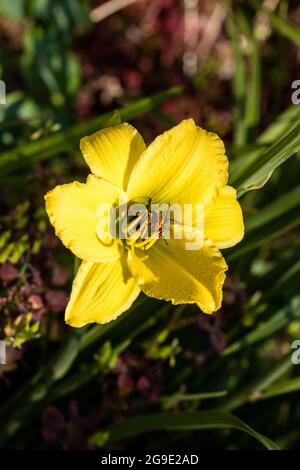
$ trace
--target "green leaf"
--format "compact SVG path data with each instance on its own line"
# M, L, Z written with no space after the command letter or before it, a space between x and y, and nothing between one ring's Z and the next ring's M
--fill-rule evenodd
M111 354L111 360L115 360L118 355L126 348L127 348L133 339L155 324L156 318L160 317L166 309L165 304L162 308L158 308L157 302L146 300L141 296L133 305L130 310L123 315L119 317L114 321L107 324L94 326L84 333L81 338L79 353L80 353L79 360L83 356L86 351L94 346L100 347L108 341L113 342ZM49 396L53 399L74 391L91 380L100 370L102 366L101 362L97 361L97 363L92 362L82 370L78 370L72 371L49 392ZM141 309L143 313L143 321L141 325Z
M294 209L283 215L279 218L256 231L254 230L247 234L241 243L232 249L232 251L227 255L227 259L230 261L237 259L255 249L260 247L281 236L296 227L300 225L300 214L298 208L294 208Z
M176 403L181 402L187 402L194 401L211 399L222 398L227 395L227 391L225 390L221 390L223 391L209 392L198 393L186 394L176 394L168 396L164 396L158 397L158 400L164 404L168 406L172 406Z
M257 128L260 122L261 94L261 64L260 49L254 34L252 25L247 16L240 7L237 12L237 16L241 31L247 39L248 43L248 53L250 60L249 72L245 77L247 87L246 91L245 114L245 124L247 136L247 141L253 139L257 131Z
M272 397L285 395L291 393L293 393L300 390L300 377L295 377L288 380L286 380L278 384L274 384L268 388L257 397L257 400L263 400L268 398L272 398Z
M160 431L185 431L215 429L236 429L246 433L256 439L269 450L279 450L277 444L261 434L257 432L245 423L233 415L227 412L217 411L212 411L185 412L171 413L173 412L155 413L147 414L129 418L115 425L108 429L110 435L109 442L118 442L122 439L147 432Z
M106 128L108 123L115 119L115 112L110 112L86 122L77 124L69 128L61 130L47 137L28 143L24 145L20 145L13 149L2 153L0 157L0 175L2 176L15 171L22 167L30 168L28 164L36 160L42 160L57 156L59 152L70 151L76 151L79 147L79 142L81 138L98 130L105 125ZM153 109L167 99L177 96L182 92L182 88L177 86L155 95L138 100L124 108L122 108L118 111L122 121L128 121L140 115Z
M296 152L300 150L300 119L296 124L280 141L273 144L270 148L263 152L259 159L253 162L249 168L245 170L239 178L235 181L235 185L238 189L238 196L240 196L252 189L262 187L269 178L275 169L277 168L289 158L295 155Z
M262 246L279 237L290 230L296 227L300 224L300 214L299 210L300 198L300 186L297 187L279 197L263 208L256 214L252 216L245 217L245 236L241 243L228 252L227 259L230 261L237 259L255 249Z
M280 360L274 365L270 368L249 384L247 383L242 385L241 389L230 395L228 397L220 407L220 410L227 411L232 411L250 402L255 402L264 392L264 390L278 380L290 370L292 366L291 358L290 354L288 354Z
M292 299L289 305L281 309L277 312L272 315L270 319L263 322L240 339L234 343L228 346L222 354L227 356L248 347L252 346L256 343L265 339L271 336L276 332L281 330L289 324L293 320L300 318L300 297L296 295L296 297Z
M295 208L300 206L300 185L282 195L263 208L262 210L250 218L246 219L246 232L248 233L253 230L256 230L269 223L277 219L291 210Z
M246 141L245 116L246 90L246 73L245 64L241 49L239 34L235 18L232 12L228 12L226 23L227 28L232 44L234 56L234 64L235 68L233 78L233 91L235 100L234 115L234 143L238 146L245 145Z
M256 162L260 159L267 149L282 139L295 124L295 122L300 121L300 106L292 105L275 119L261 135L254 144L248 145L241 148L235 147L231 149L230 153L231 157L230 168L230 183L236 185L236 181Z
M290 264L290 266L286 267L284 271L281 270L277 275L276 279L272 284L268 284L268 288L265 288L263 292L263 299L270 299L283 292L285 296L299 292L298 283L300 272L300 259L296 258L296 262ZM278 272L281 266L278 262L276 266Z
M79 351L80 343L80 339L85 330L83 327L82 329L78 330L71 330L69 336L62 345L61 349L57 354L49 368L49 372L48 379L51 378L51 382L59 379L65 375L70 368L74 361Z
M251 1L256 9L261 11L266 14L275 30L280 34L285 37L299 46L300 44L300 31L285 19L275 13L271 11L266 7L260 3L256 1Z
M24 420L30 415L32 409L46 397L49 389L52 384L64 376L70 368L78 354L80 341L80 336L84 333L85 328L76 330L72 330L53 359L43 368L42 368L9 400L5 404L0 411L0 416L3 424L0 436L0 443L4 442L17 432L19 428L23 425Z

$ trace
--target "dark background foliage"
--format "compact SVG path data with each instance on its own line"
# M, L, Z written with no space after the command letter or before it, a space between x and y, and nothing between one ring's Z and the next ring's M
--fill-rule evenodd
M6 104L0 106L0 330L7 347L7 365L0 365L0 440L3 448L91 449L103 446L130 449L180 448L255 449L262 445L248 435L228 428L246 429L231 420L232 412L257 431L272 438L283 448L299 448L299 409L300 367L291 363L291 343L300 337L299 262L299 135L300 105L291 105L292 81L299 79L300 9L298 1L201 1L165 0L137 1L105 17L103 7L112 2L79 0L0 0L0 77L6 84ZM230 267L225 286L223 307L215 316L206 316L193 306L176 307L140 297L131 310L109 325L72 330L64 324L63 315L74 274L74 259L54 235L45 213L43 195L57 184L86 178L87 170L78 149L79 139L116 118L108 112L120 108L122 119L131 121L149 142L158 134L190 115L203 127L219 134L224 139L231 164L232 184L239 189L246 225L246 237L240 245L224 253ZM263 189L248 192L251 183L256 187L275 169ZM146 101L142 97L163 93Z

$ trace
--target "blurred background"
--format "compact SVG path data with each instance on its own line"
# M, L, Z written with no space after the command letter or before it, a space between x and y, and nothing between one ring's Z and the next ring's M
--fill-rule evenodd
M39 449L93 449L103 447L118 449L192 448L197 449L261 449L257 432L264 434L286 449L298 449L300 442L300 365L292 364L292 341L300 339L299 180L299 126L289 133L300 120L300 106L292 104L293 82L300 79L300 6L298 1L135 0L0 0L0 78L6 85L6 104L0 104L0 336L6 345L6 364L0 366L0 441L2 448ZM247 192L240 200L246 221L246 236L241 244L223 253L230 267L225 286L223 308L213 316L206 316L193 306L175 306L140 297L129 312L110 324L73 330L64 324L64 312L74 274L74 259L55 236L44 210L44 194L55 185L86 178L87 170L79 151L79 140L115 119L114 109L119 109L118 119L130 120L149 143L157 135L187 117L193 117L201 126L218 134L225 142L232 169L232 184L240 188L253 162L266 161L271 149L274 157L283 157L263 189ZM238 424L228 412L241 419Z

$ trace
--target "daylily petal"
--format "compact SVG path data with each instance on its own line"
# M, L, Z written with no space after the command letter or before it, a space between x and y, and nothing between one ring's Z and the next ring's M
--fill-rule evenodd
M166 203L189 204L197 203L208 204L216 197L218 189L226 184L228 177L228 162L222 141L214 134L197 127L192 119L188 119L159 136L154 141L141 156L132 171L129 181L127 191L129 199L143 198L152 198L153 202L158 203L162 202Z
M114 127L106 128L82 139L80 143L80 148L85 159L93 174L99 177L104 178L113 183L121 188L126 189L130 173L138 158L146 148L143 139L136 129L127 123L122 124Z
M53 190L49 191L45 197L46 203L46 209L51 222L55 229L56 235L60 238L64 245L72 251L78 258L95 262L109 261L120 257L122 251L120 243L116 240L100 240L97 235L96 230L101 218L99 214L99 208L104 204L112 205L119 200L125 198L124 192L108 181L89 175L86 184L75 182L68 184L57 186Z
M66 309L65 318L66 322L72 326L76 327L80 327L92 322L101 323L106 323L116 318L130 307L139 294L140 290L128 269L125 256L117 260L106 263L102 263L82 262L74 281L70 300Z
M220 190L217 198L214 204L205 212L204 225L205 236L213 241L214 244L219 248L228 248L233 246L239 242L244 236L244 227L242 211L240 205L237 200L235 189L229 186L225 186Z
M144 293L151 297L172 301L173 304L196 303L206 313L212 313L220 308L222 300L222 286L225 278L226 264L218 249L214 247L210 241L205 241L202 249L189 251L185 249L185 240L168 240L167 246L162 239L145 253L137 249L136 254L128 253L128 265L132 274L136 279L139 286Z

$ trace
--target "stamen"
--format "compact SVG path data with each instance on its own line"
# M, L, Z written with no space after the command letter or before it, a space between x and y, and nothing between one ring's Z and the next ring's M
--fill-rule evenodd
M134 249L138 248L145 251L151 248L157 240L162 239L167 243L164 237L169 238L166 234L170 232L169 225L169 213L164 210L155 209L151 212L151 198L149 198L147 206L144 206L141 210L137 210L134 216L128 216L128 211L124 212L125 220L123 216L123 222L122 224L120 215L117 219L122 225L122 233L125 239L125 244L134 256ZM131 203L136 205L136 202ZM120 206L120 213L122 208Z

